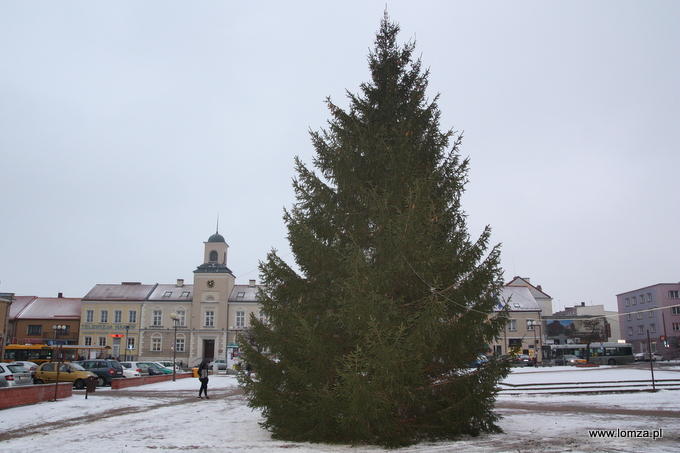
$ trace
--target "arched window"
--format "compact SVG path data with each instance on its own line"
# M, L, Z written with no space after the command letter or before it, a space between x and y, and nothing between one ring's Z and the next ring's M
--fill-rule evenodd
M210 252L209 259L210 262L217 262L218 260L218 255L217 251L214 250Z

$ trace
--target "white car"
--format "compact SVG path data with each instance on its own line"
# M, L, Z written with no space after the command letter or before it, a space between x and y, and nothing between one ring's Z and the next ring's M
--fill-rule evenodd
M216 364L218 365L218 370L226 370L227 368L227 364L226 360L221 359L220 360L216 360L213 362L209 363L209 365L208 366L211 371L213 369L213 365Z
M135 370L128 368L123 367L123 374L125 378L128 378L141 377L141 374Z
M642 353L637 353L634 355L634 359L637 363L639 361L643 361L647 362L650 361L650 354L649 352L645 353L641 352ZM651 353L651 360L655 362L658 361L663 361L663 357L657 353L653 353L652 355Z
M27 361L15 361L8 364L13 365L19 365L23 367L31 372L31 376L34 377L37 369L39 365L33 362Z

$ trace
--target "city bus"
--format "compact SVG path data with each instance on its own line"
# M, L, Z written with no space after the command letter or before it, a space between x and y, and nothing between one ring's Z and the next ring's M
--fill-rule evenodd
M60 350L62 357L60 361L75 361L81 358L89 358L93 356L100 357L104 357L108 353L109 347L101 347L74 345L69 345L19 344L10 344L5 346L4 357L1 359L5 362L22 361L28 361L33 362L39 365L44 362L48 362L57 360Z
M626 343L603 342L605 343L596 342L590 344L589 350L590 354L589 361L593 363L604 365L618 365L634 363L633 349L632 344ZM573 355L582 359L586 359L586 344L580 343L575 344L568 344L550 345L550 352L552 360L560 358L566 355Z

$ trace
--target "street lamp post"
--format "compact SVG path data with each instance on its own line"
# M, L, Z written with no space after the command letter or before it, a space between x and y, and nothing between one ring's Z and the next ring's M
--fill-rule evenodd
M62 349L60 343L57 350L57 361L56 365L57 369L55 388L54 401L57 401L58 388L59 382L59 377L61 365L62 357ZM66 325L53 325L55 341L58 340L58 336L60 332L66 329Z
M179 320L179 318L176 312L172 312L170 316L173 321L174 327L174 335L173 348L172 346L173 352L173 376L172 380L176 382L176 357L177 335L177 323Z
M538 359L538 353L539 349L537 341L536 332L536 327L540 327L540 321L533 320L529 320L527 324L532 327L533 332L534 336L534 366L537 367Z
M130 326L128 325L125 326L126 331L125 340L125 359L126 363L128 359L128 355L129 335L129 330Z

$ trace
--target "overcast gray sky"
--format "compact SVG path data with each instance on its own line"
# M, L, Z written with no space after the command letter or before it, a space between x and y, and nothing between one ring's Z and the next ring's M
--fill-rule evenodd
M184 2L2 2L0 10L0 291L24 295L82 297L96 284L129 281L172 283L179 277L191 281L193 271L203 260L203 242L214 232L219 215L219 229L230 245L228 264L240 283L259 278L257 264L274 247L292 263L281 213L295 201L291 184L294 155L311 165L313 151L308 132L324 127L329 116L323 101L327 96L346 108L345 90L357 93L361 82L370 80L366 60L386 4L391 18L401 26L400 42L416 39L416 53L431 70L429 95L441 94L442 128L465 132L461 153L471 158L470 181L463 202L473 239L489 224L494 242L502 244L506 282L516 275L529 278L555 299L555 309L583 302L615 308L616 294L657 283L680 281L680 214L680 1L627 1L513 2L344 0L340 1Z

